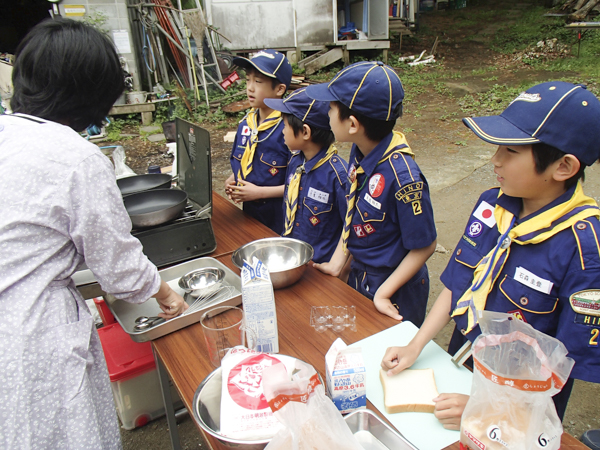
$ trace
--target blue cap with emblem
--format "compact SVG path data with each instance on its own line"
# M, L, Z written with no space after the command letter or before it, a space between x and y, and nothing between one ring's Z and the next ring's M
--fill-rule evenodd
M380 62L363 61L351 65L341 70L330 82L307 87L307 94L312 98L323 101L338 101L352 110L363 115L376 120L389 121L397 119L401 114L401 105L404 98L404 91L399 77L392 67Z
M253 55L251 59L243 57L234 57L232 62L236 65L244 69L254 68L266 76L277 79L281 83L286 85L286 89L290 85L292 76L292 67L288 60L284 54L271 49L266 49L260 51Z
M264 99L264 103L270 108L279 111L293 115L304 122L315 127L330 130L328 111L329 111L329 103L312 99L306 94L306 88L302 88L296 90L283 100L279 99Z
M525 145L539 143L544 143L576 157L584 164L589 166L600 158L600 101L582 85L575 85L567 82L554 81L539 84L522 93L499 115L463 119L464 124L484 141L499 145Z

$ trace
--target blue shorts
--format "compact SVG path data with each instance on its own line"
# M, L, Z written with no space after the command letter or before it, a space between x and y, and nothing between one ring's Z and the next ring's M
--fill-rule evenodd
M392 303L396 305L400 315L403 315L403 320L411 322L419 328L425 319L429 290L429 279L427 266L425 264L416 274L391 297ZM351 267L351 271L348 280L349 285L368 298L372 300L376 291L387 279L395 269L383 268L375 268L353 261Z

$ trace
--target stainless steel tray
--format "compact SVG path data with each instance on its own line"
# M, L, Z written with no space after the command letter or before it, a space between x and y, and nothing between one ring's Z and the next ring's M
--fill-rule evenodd
M218 267L225 271L223 286L231 286L236 291L230 296L221 300L210 300L200 309L190 314L185 314L143 331L134 331L135 319L141 316L156 316L161 311L156 300L152 298L141 304L134 304L119 300L110 295L106 296L105 300L116 319L122 327L135 342L144 342L158 338L177 330L198 322L204 312L216 306L236 306L242 304L241 291L241 281L240 276L236 274L230 269L216 259L208 257L202 257L179 264L159 271L161 278L169 284L173 290L183 296L184 292L178 285L179 278L192 270L208 267ZM194 299L190 298L187 302L191 304Z
M389 426L379 418L376 414L369 410L357 410L345 416L345 420L354 435L362 447L366 450L418 450L415 446L410 443L403 435Z

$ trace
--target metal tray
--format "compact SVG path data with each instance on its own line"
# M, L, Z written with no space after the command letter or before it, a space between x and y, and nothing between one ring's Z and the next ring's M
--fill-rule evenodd
M216 306L236 306L242 304L241 291L241 281L240 276L236 274L230 269L216 259L208 257L202 257L179 264L159 271L161 278L169 284L174 291L183 296L184 292L178 285L179 278L192 270L207 267L217 267L225 270L224 286L232 286L235 290L234 294L222 300L210 300L200 309L190 314L185 314L143 331L134 331L135 318L142 316L156 316L161 311L156 300L152 298L141 304L134 304L119 300L110 295L106 296L105 300L111 311L124 330L135 342L144 342L156 339L177 330L198 322L204 312ZM186 299L190 305L194 299Z
M376 414L369 410L357 410L345 416L345 420L354 435L362 447L366 450L418 450L415 446L410 443L402 434L393 429L379 418Z

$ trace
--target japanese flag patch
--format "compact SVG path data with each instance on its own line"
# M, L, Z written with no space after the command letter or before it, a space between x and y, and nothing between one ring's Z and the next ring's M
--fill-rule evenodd
M477 208L473 214L474 217L478 219L490 228L495 227L496 221L494 215L494 207L488 203L484 201L482 201Z
M245 125L242 129L242 136L250 136L251 133L250 130L249 126Z

